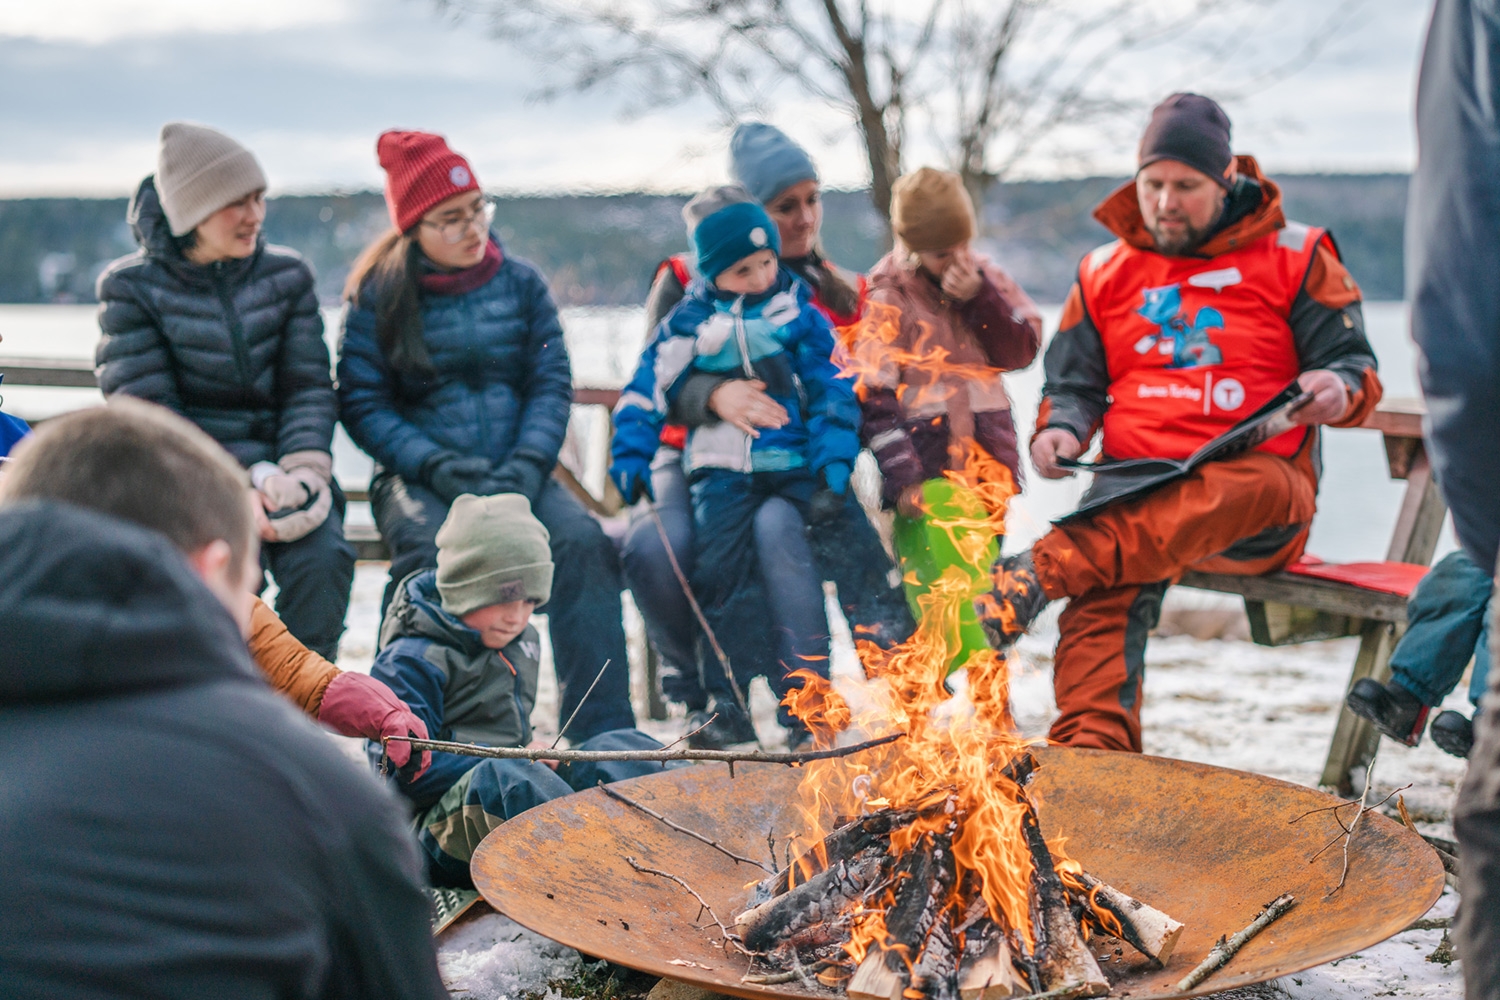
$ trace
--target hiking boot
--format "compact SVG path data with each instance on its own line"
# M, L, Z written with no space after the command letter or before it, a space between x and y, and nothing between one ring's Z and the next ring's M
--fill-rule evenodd
M694 734L688 737L687 746L696 749L725 749L733 745L757 742L757 735L750 718L733 702L717 702L709 708L690 713L687 718L687 731Z
M1431 708L1395 681L1382 684L1370 678L1361 678L1355 682L1346 697L1346 707L1356 715L1373 723L1382 734L1407 746L1417 746Z
M1467 759L1472 748L1474 738L1472 721L1457 711L1447 710L1434 717L1430 727L1430 734L1434 744L1447 753L1454 756Z
M787 744L788 752L797 753L816 749L813 735L811 731L800 725L795 723L787 728Z
M989 594L975 601L975 610L989 644L997 651L1006 651L1027 631L1049 602L1037 577L1031 551L1027 551L998 560L991 569L993 588Z

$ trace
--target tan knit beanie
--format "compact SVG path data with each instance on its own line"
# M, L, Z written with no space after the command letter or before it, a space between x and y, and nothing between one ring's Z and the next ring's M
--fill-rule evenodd
M520 494L501 494L484 497L464 493L455 500L435 539L438 547L436 582L444 610L457 617L487 606L525 599L545 603L550 597L554 566L551 558L549 532L531 512L529 501Z
M971 241L975 232L974 212L971 200L958 174L926 167L898 178L892 189L891 219L894 233L908 249L918 252L941 250Z
M265 175L253 154L227 135L206 126L184 122L170 122L162 127L155 184L173 236L185 236L212 214L245 196L268 187Z

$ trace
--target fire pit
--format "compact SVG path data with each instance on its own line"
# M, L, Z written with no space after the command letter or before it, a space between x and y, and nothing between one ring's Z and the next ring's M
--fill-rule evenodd
M1203 994L1268 980L1343 957L1395 934L1428 910L1443 887L1443 870L1435 854L1419 837L1375 812L1364 817L1351 847L1347 881L1337 890L1344 858L1337 847L1308 863L1339 829L1323 810L1339 801L1313 790L1257 775L1167 759L1050 747L1036 752L1041 766L1032 786L1043 832L1050 842L1066 836L1066 853L1090 874L1187 925L1163 968L1106 934L1095 934L1089 943L1113 995L1137 998ZM595 789L547 804L506 823L482 844L471 865L476 885L492 905L525 926L586 953L646 972L745 997L842 997L843 989L810 988L796 980L767 986L740 981L751 965L745 954L721 947L720 920L731 929L766 873ZM798 804L801 769L741 764L733 778L719 765L676 770L614 786L630 799L748 859L783 867L787 841L807 832ZM1299 903L1189 994L1176 993L1176 984L1207 955L1217 938L1244 928L1265 904L1283 893L1294 893Z

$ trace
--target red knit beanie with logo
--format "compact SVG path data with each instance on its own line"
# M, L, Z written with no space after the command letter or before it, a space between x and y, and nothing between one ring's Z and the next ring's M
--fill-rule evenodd
M442 136L426 132L391 130L380 135L377 141L378 161L387 174L385 197L392 221L401 232L409 231L434 206L455 195L480 188L469 164L463 157L451 150Z

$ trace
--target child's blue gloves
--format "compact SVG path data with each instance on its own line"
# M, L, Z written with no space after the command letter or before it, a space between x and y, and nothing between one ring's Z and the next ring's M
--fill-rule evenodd
M835 494L841 496L846 493L851 476L852 470L850 464L843 462L833 462L823 468L822 475L826 487Z
M636 458L617 459L609 468L609 475L627 505L633 505L644 496L654 502L654 494L651 483L650 462Z

